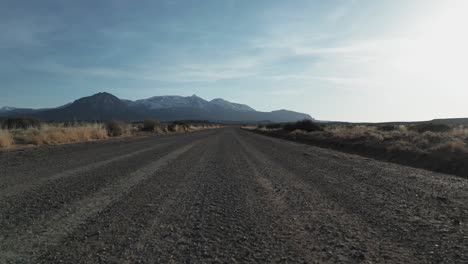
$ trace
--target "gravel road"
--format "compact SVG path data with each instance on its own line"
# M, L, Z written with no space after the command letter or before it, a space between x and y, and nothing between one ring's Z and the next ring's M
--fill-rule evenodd
M468 263L468 180L461 178L383 162L348 154L263 136L231 127L173 136L120 139L100 142L37 148L0 153L0 263Z

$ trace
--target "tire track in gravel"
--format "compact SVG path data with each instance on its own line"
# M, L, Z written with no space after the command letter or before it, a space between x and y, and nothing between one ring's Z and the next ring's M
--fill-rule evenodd
M398 165L375 161L357 156L344 154L338 152L280 140L275 140L245 132L241 132L244 139L266 156L275 164L296 175L303 181L305 186L313 186L323 197L324 201L330 201L338 205L345 213L358 218L372 230L376 230L382 240L393 241L394 249L393 254L378 254L378 256L392 257L401 255L401 248L412 251L414 258L411 262L451 262L446 259L459 263L468 261L465 251L468 247L466 237L468 233L467 218L468 214L466 200L468 188L466 179L462 179L452 176L439 174ZM434 191L438 194L452 192L457 193L446 200L440 200L433 196Z
M110 159L140 150L156 144L168 143L172 143L189 138L200 138L215 133L215 131L202 131L194 133L175 135L132 137L113 139L102 141L51 146L43 146L27 149L8 151L0 151L0 194L3 189L20 184L28 184L39 179L48 177L52 175L61 173L66 170L77 169L93 163Z
M128 193L121 199L89 219L60 242L60 244L49 248L46 253L38 259L38 263L62 262L67 263L97 263L101 262L122 263L126 260L136 257L129 254L129 249L137 246L141 241L141 237L146 237L154 220L162 217L176 205L173 198L189 176L193 164L205 157L206 148L202 147L202 142L178 157L176 162L171 163L159 170L156 177L151 177ZM71 247L75 250L67 250Z
M297 244L308 257L308 262L316 262L355 263L366 262L377 263L391 260L382 258L386 253L398 250L400 254L390 261L402 263L409 260L417 260L414 253L396 245L391 241L385 239L358 217L348 213L339 205L323 196L315 187L309 185L292 173L271 160L265 155L246 143L241 137L237 139L247 155L246 162L252 169L258 184L265 190L266 201L264 206L269 206L271 210L277 211L278 219L282 226L289 229Z
M30 229L34 232L28 232L28 230L23 230L13 236L6 236L2 239L0 247L0 262L22 261L31 262L50 246L57 245L61 239L74 230L88 218L98 213L114 202L122 198L136 186L154 175L156 171L192 148L197 143L193 143L174 151L154 162L134 172L127 178L121 179L102 189L93 195L68 205L57 213L51 216L34 223Z
M164 254L168 256L168 262L173 261L172 256L176 255L176 251L180 250L181 245L187 246L187 240L180 236L174 236L180 232L173 227L176 222L181 222L181 226L189 226L188 219L182 217L187 209L186 204L181 204L180 202L190 198L187 195L189 194L188 189L194 186L190 185L196 176L193 172L200 167L190 168L191 173L185 173L184 177L185 181L172 191L172 195L166 199L160 207L157 215L153 217L148 225L137 239L136 243L127 248L119 262L124 263L130 263L141 262L149 256L148 252L152 252L150 258L157 262L163 262ZM206 151L198 157L197 163L204 164L207 159ZM157 236L162 237L164 242L157 245L153 244ZM168 221L169 217L174 217L175 213L179 218L175 221ZM182 212L178 213L177 208L182 208ZM172 226L167 224L171 222Z
M257 262L266 263L292 261L296 263L304 262L303 258L297 254L296 248L292 247L288 240L289 234L276 225L277 231L272 225L274 216L267 213L263 207L257 203L258 189L253 181L250 170L246 169L238 148L230 133L222 133L219 139L212 139L206 146L209 151L190 172L184 183L180 186L164 208L134 246L128 249L126 263L146 263L150 262L167 263L192 263L221 262L228 263L245 262L252 263Z
M312 159L316 163L322 163L324 168L319 167L313 169L318 170L325 175L328 173L340 173L345 174L355 182L362 186L369 188L378 189L379 193L386 194L384 193L399 194L386 197L386 199L400 200L403 198L417 207L420 200L431 199L436 202L442 198L450 199L452 203L456 203L460 207L455 209L468 209L468 205L464 201L468 200L467 185L467 180L454 176L440 174L420 169L389 163L374 160L355 155L337 152L281 140L273 141L269 138L264 137L261 141L266 141L270 144L262 144L264 149L269 148L274 152L279 148L273 149L269 145L276 144L287 145L287 148L279 147L289 153L284 157L301 157L296 161L303 160L305 163L308 159ZM330 177L329 181L341 182ZM444 210L447 207L441 207L440 210ZM394 177L387 177L390 173ZM298 168L305 166L302 163ZM436 213L441 213L438 209ZM370 176L373 180L369 181Z
M135 151L131 153L126 154L105 160L89 164L82 167L72 169L63 171L59 173L46 177L42 177L28 182L29 183L14 185L1 190L0 199L3 199L10 196L17 195L22 192L45 185L45 184L49 184L53 181L60 179L65 178L76 176L99 168L110 164L116 162L128 159L134 156L148 152L168 145L170 143L162 143L154 146Z
M0 152L0 193L4 189L19 184L27 184L31 181L35 181L42 178L46 178L51 175L58 174L66 170L75 169L97 162L114 158L118 155L122 155L137 151L152 145L156 142L161 143L169 142L169 138L160 138L151 137L147 138L128 138L116 140L102 141L71 144L52 146L42 146L29 149L15 150L8 152Z
M187 249L186 253L175 259L176 263L186 260L190 257L191 261L197 262L264 263L278 263L282 262L301 263L305 261L288 238L290 234L281 227L273 225L275 216L266 211L264 207L257 202L259 193L252 176L252 171L245 166L239 147L233 136L233 131L228 130L224 132L214 160L212 160L207 172L201 180L203 182L198 193L194 195L200 201L199 212L192 217L194 225L191 235L192 240Z
M103 187L121 178L126 178L134 171L162 157L176 148L183 146L191 142L191 139L181 139L180 141L169 145L163 145L151 151L145 152L114 163L111 163L93 170L85 171L72 177L58 179L40 187L31 189L18 195L0 199L0 239L18 229L23 229L28 227L39 219L47 218L49 215L57 212L75 201L79 200L91 195Z

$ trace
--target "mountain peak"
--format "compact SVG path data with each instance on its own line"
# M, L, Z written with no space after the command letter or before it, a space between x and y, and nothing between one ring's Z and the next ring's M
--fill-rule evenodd
M233 103L228 101L221 98L216 98L208 102L211 104L222 108L227 110L245 112L249 112L254 111L256 110L247 105L243 104Z
M289 111L283 110L271 112L259 112L245 104L232 103L221 98L217 98L209 101L199 97L195 94L191 96L157 96L146 99L133 101L127 100L122 100L111 94L106 92L100 92L93 95L75 100L74 102L57 108L36 110L30 109L24 109L0 112L0 116L16 116L26 113L32 116L48 120L141 120L152 117L162 120L201 120L239 122L269 120L276 122L280 122L295 121L305 119L311 119L310 115Z
M89 96L90 97L107 97L118 98L112 94L111 94L107 92L100 92L98 93L97 93L93 95Z
M110 109L118 107L119 108L123 108L127 104L121 100L117 97L109 93L105 92L101 92L90 96L81 98L73 102L70 106L84 106L91 107L97 109L105 108L109 110Z

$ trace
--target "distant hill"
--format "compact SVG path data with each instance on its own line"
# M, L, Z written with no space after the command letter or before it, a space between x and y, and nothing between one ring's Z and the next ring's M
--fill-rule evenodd
M435 119L430 122L441 124L452 125L468 125L468 118L449 118L445 119Z
M38 111L33 109L19 108L6 106L1 108L0 109L0 116L10 115L27 115L36 111Z
M155 118L164 121L187 120L205 120L223 122L255 122L264 120L268 120L274 122L284 122L301 120L306 119L313 119L310 115L287 110L281 110L269 112L260 112L244 104L232 103L220 98L208 101L195 95L189 97L175 96L158 96L140 100L133 101L120 99L113 95L108 93L99 93L94 95L81 98L73 102L57 108L47 109L18 109L11 107L0 109L0 116L31 116L47 120L141 120L149 118Z

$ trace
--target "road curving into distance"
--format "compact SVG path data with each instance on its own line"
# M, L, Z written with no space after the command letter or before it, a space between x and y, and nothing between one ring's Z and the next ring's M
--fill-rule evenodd
M227 128L173 136L139 138L29 149L0 153L0 263L290 263L468 263L468 179L372 160L367 158L263 136L231 127Z

